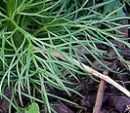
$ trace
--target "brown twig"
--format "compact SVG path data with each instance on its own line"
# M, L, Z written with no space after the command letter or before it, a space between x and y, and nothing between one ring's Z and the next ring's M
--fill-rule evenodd
M109 77L101 73L86 65L82 63L81 63L78 61L72 58L67 57L69 56L64 56L57 52L51 52L52 55L62 60L67 60L71 62L76 65L81 67L82 64L83 69L88 72L91 73L91 74L96 76L97 77L102 79L112 85L118 89L123 93L129 97L130 97L130 92L126 89L117 83ZM39 48L33 48L34 52L36 49L36 51L40 49L41 52L43 50Z
M63 60L67 60L65 59L69 60L69 61L74 63L74 64L78 66L82 65L85 70L86 71L92 74L93 75L94 75L99 78L100 78L112 85L118 89L123 93L129 97L130 97L130 92L126 89L114 81L114 80L107 76L101 73L86 65L77 61L77 60L67 57L69 56L63 57L60 53L56 52L52 52L51 54L54 56Z
M100 82L97 95L96 98L95 107L94 105L93 113L100 113L102 105L104 95L105 85L106 82L102 79L101 78ZM108 73L109 72L105 71L104 74L107 75Z

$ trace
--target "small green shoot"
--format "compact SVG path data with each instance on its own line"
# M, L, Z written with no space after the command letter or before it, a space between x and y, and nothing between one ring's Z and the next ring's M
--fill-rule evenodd
M29 106L25 112L26 113L41 113L39 111L39 107L37 103L33 103L30 105Z

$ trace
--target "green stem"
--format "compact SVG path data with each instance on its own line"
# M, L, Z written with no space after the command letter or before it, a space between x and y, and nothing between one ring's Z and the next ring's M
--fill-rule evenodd
M12 23L15 22L15 16L17 15L14 15L15 9L15 4L16 0L7 0L6 5L6 14L8 18L8 20L6 22L6 26L8 31L14 31L17 27ZM16 30L12 37L13 41L13 42L18 49L22 43L23 39L22 41L23 36L20 32L18 29L17 32ZM10 40L11 42L11 39Z
M6 12L8 17L10 18L14 18L13 14L15 9L15 0L7 0L6 5Z

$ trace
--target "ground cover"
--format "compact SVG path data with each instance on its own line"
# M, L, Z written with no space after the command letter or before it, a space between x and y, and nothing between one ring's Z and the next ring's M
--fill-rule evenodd
M130 3L126 0L95 0L91 1L85 0L80 1L74 0L40 0L1 0L0 3L0 97L1 95L0 103L1 113L10 113L15 112L20 113L24 112L29 113L33 111L36 113L90 113L130 113L130 94L129 89L130 85L129 83L130 79L129 75L130 65L129 67L130 45L130 34L129 30L130 26L129 21L129 7Z

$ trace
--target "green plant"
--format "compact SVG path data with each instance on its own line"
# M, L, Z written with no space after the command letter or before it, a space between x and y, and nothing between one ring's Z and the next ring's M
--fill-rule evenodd
M41 113L39 111L39 107L36 103L32 103L25 112L26 113Z
M70 96L72 91L73 92L81 96L80 94L73 89L69 88L64 84L73 84L68 80L67 80L66 76L71 76L78 80L76 74L81 75L90 75L85 72L77 71L83 66L75 66L73 62L67 61L62 61L50 53L55 52L61 53L63 57L69 56L70 58L74 58L81 62L81 59L85 59L87 63L97 70L102 70L95 66L91 60L86 56L90 55L94 59L98 61L104 68L110 71L114 71L104 64L101 59L113 59L109 56L107 51L99 49L96 44L102 44L108 47L113 49L117 56L121 61L127 65L127 63L120 54L119 51L113 43L109 40L110 38L117 41L122 43L130 49L130 45L127 40L120 37L115 33L119 32L122 36L124 34L119 31L119 28L128 27L130 25L121 25L122 20L130 18L123 15L117 15L117 13L122 11L123 5L120 6L110 12L106 9L104 12L99 10L104 6L108 5L115 0L105 1L97 5L94 0L93 0L93 4L91 1L85 0L80 1L76 0L27 0L1 0L0 3L0 69L0 87L1 97L5 98L9 100L11 105L10 104L9 112L11 112L12 105L19 113L20 110L18 106L14 95L12 95L11 99L4 95L4 90L7 86L11 90L12 94L18 93L21 105L25 106L22 100L22 96L29 98L31 103L35 101L43 104L48 113L51 113L52 109L49 103L48 96L50 96L74 104L76 104L66 99L54 95L47 91L46 86L52 89L56 89L66 91ZM79 51L78 47L84 47L86 52ZM41 99L37 98L37 92L41 97ZM104 24L105 29L101 28Z

